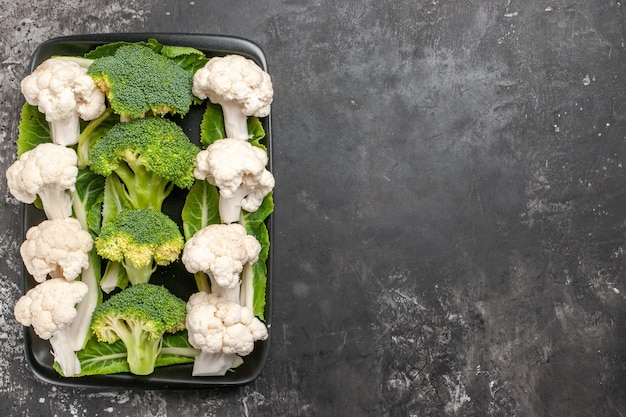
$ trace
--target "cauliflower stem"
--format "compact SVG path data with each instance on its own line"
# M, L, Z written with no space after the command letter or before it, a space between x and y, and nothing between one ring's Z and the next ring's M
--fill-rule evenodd
M102 294L100 290L101 260L94 246L89 254L89 266L82 271L80 278L87 286L87 294L76 307L77 315L70 327L70 335L73 349L77 351L83 348L91 336L90 327L91 317L94 310L102 301ZM98 195L102 192L103 183L97 179L99 178L86 170L78 172L77 188L71 193L73 216L78 220L83 231L91 231L88 218L93 210L98 207L97 201L99 201Z
M76 138L78 138L80 134L80 122L78 116L74 117L70 117L65 119L51 120L49 121L51 138L54 143L65 145L70 145L76 143Z
M253 189L242 184L232 195L225 197L224 195L220 195L219 204L219 213L222 222L227 224L237 222L239 219L242 211L241 206L242 200L253 191Z
M102 296L99 286L99 279L100 259L95 250L93 248L89 256L90 265L82 271L81 277L81 281L88 285L87 295L76 305L77 315L69 328L69 337L72 349L77 352L84 347L91 335L90 331L91 317L93 312L97 305L101 302Z
M227 354L223 352L212 353L201 351L199 355L195 359L192 372L192 376L224 376L228 370L234 368L240 364L241 358L235 354Z
M74 342L70 326L57 331L49 340L52 348L52 353L64 376L73 376L81 373L81 365L74 348Z
M68 217L71 215L71 208L72 204L70 196L66 192L66 190L60 187L50 186L41 189L38 195L41 201L45 215L49 219L60 219Z
M250 136L248 131L247 120L248 117L242 111L241 104L233 100L220 102L224 116L224 125L226 137L230 138L249 139Z

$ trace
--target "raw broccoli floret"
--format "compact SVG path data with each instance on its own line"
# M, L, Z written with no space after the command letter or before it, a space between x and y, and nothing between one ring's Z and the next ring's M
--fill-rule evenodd
M95 59L88 69L88 73L93 79L98 87L106 94L110 105L116 113L125 118L131 119L143 117L150 113L156 115L175 114L186 115L194 99L192 91L193 76L191 71L183 69L172 60L156 52L150 48L139 44L130 44L119 47L113 55Z
M200 151L199 147L193 144L180 126L170 120L157 117L149 117L118 124L111 128L93 147L90 154L90 168L96 173L106 177L116 174L113 180L122 182L124 187L111 187L111 190L124 190L124 197L132 208L152 208L160 210L163 202L175 185L181 188L190 188L194 181L194 156Z
M139 375L147 375L153 372L156 360L161 350L164 333L174 333L184 329L186 316L186 303L168 291L165 287L151 284L142 284L129 287L111 297L97 307L93 314L91 327L100 342L113 343L120 339L127 349L127 359L131 373Z
M162 212L154 209L128 209L122 211L111 221L104 224L99 235L94 242L98 254L102 257L111 261L107 267L101 285L107 292L111 290L116 286L125 287L119 280L124 275L132 285L147 283L158 265L167 265L177 260L184 246L184 239L177 225L172 219ZM123 275L117 274L113 275L116 262L123 267Z

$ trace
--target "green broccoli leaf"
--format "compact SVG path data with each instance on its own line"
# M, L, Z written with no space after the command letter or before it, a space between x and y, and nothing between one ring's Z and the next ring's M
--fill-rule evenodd
M38 145L42 143L51 142L51 137L49 123L45 120L45 115L38 110L38 107L25 103L22 108L20 118L20 122L18 126L17 153L18 158L24 153L33 149Z
M181 216L183 224L183 230L186 241L192 237L197 231L210 224L219 224L220 220L218 208L219 202L219 194L216 187L210 184L206 181L196 181L187 195L182 210Z

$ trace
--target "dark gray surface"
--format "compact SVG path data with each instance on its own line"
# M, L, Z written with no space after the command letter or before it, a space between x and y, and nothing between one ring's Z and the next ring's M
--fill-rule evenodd
M21 293L17 202L6 196L0 213L1 297L0 415L43 416L463 416L622 416L626 411L626 280L624 276L626 240L626 83L626 6L616 1L465 1L331 2L229 1L161 2L124 0L105 6L94 0L65 5L47 0L25 4L0 0L0 108L2 173L12 161L21 97L18 87L33 49L42 41L57 35L112 31L202 32L243 36L256 42L265 50L276 91L273 109L274 171L276 178L274 305L271 354L263 374L251 384L237 389L180 392L108 391L56 388L37 381L25 366L20 328L12 316L12 305ZM7 196L4 180L0 192Z

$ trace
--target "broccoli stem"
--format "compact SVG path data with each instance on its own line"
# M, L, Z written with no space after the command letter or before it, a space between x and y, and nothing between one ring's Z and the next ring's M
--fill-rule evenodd
M81 365L79 360L72 345L69 327L66 327L56 332L49 340L52 349L52 353L61 370L62 374L67 377L68 377L80 374L81 370Z
M138 163L124 164L121 162L115 172L124 184L127 198L132 207L136 209L147 208L152 208L156 210L161 210L163 201L171 192L173 188L173 183L169 182L158 175L148 172L143 166Z
M148 283L152 275L156 269L156 264L153 262L149 263L146 265L138 267L128 260L124 260L122 264L127 274L128 280L132 285L143 284Z
M128 284L128 280L126 272L121 263L109 260L105 269L105 271L100 282L100 286L101 290L107 294L111 292L116 288L124 289Z
M239 303L243 306L248 308L252 311L254 311L254 273L251 264L246 264L243 269L241 282L241 286Z
M155 338L151 338L149 333L144 330L141 323L135 323L128 326L122 323L115 328L116 334L124 344L127 351L127 361L129 365L131 373L138 375L150 375L154 370L156 359L161 350L162 341L162 337Z
M92 137L92 135L100 125L104 121L113 113L113 108L107 107L103 114L97 118L89 122L80 134L77 147L78 165L79 168L83 168L89 165L89 152L91 147L97 139Z
M235 101L227 101L220 103L223 113L226 137L231 138L236 138L248 140L250 136L248 131L247 122L247 116L242 111L242 106Z
M80 127L79 116L77 115L65 119L49 121L51 138L54 143L65 146L75 145L78 142L80 134Z

